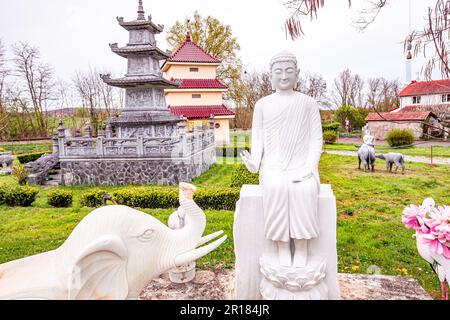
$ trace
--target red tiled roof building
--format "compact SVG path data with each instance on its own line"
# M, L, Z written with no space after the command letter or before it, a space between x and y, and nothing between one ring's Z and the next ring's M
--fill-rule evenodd
M172 54L164 63L161 68L165 75L170 81L178 84L178 88L169 88L164 92L168 107L173 114L187 118L187 126L188 130L192 130L196 126L210 125L209 124L211 114L214 118L215 136L216 144L229 144L230 140L229 125L229 121L234 118L234 112L223 103L222 96L228 90L227 86L217 78L216 69L222 62L208 53L196 43L192 42L189 34L187 34L185 40Z
M416 139L432 136L445 138L446 140L448 136L443 129L443 126L450 127L450 79L442 79L444 80L422 81L413 81L399 93L400 101L400 105L392 109L388 112L378 113L370 113L367 118L370 131L378 139L385 139L388 131L397 128L407 128L414 132Z

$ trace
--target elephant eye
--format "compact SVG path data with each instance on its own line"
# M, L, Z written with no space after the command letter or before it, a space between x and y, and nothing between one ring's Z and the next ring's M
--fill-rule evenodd
M144 242L149 241L153 238L154 232L154 230L152 229L146 229L142 234L137 237L138 239L139 240Z

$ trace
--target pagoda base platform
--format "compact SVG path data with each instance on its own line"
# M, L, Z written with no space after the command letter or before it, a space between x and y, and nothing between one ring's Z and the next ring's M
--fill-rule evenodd
M188 157L180 158L147 158L143 157L135 158L95 158L73 159L67 158L61 159L61 176L63 185L142 185L146 184L169 185L176 185L180 182L188 182L201 174L210 168L216 161L215 151L215 147L212 146Z

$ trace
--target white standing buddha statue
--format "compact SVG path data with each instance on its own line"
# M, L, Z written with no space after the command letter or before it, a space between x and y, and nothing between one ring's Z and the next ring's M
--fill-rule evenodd
M260 184L262 191L264 218L264 230L266 238L276 242L278 250L279 265L287 267L303 267L307 264L308 254L308 240L319 237L318 210L318 199L320 184L318 168L323 142L321 120L318 103L312 98L295 90L298 80L299 71L295 55L285 51L274 56L270 63L271 79L274 93L261 99L256 103L253 118L251 155L247 150L240 154L249 171L255 173L260 171ZM291 241L294 249L291 253Z

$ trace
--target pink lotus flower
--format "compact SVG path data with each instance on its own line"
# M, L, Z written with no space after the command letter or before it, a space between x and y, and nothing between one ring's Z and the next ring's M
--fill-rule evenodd
M411 205L406 207L403 211L402 220L403 223L407 228L417 230L415 231L419 231L422 229L423 221L424 216L425 218L426 211L424 207L419 207L415 205L411 204Z
M408 228L416 230L416 236L429 246L431 250L444 257L450 260L450 206L444 206L434 207L434 200L432 204L417 206L412 204L403 210L402 221L404 225Z
M445 224L446 225L450 223L450 206L440 206L437 208L432 208L430 215L433 219L437 221L441 224Z
M442 243L439 239L435 239L433 235L429 234L425 235L423 235L423 241L428 244L431 250L442 256L447 259L450 259L450 249L446 244Z

